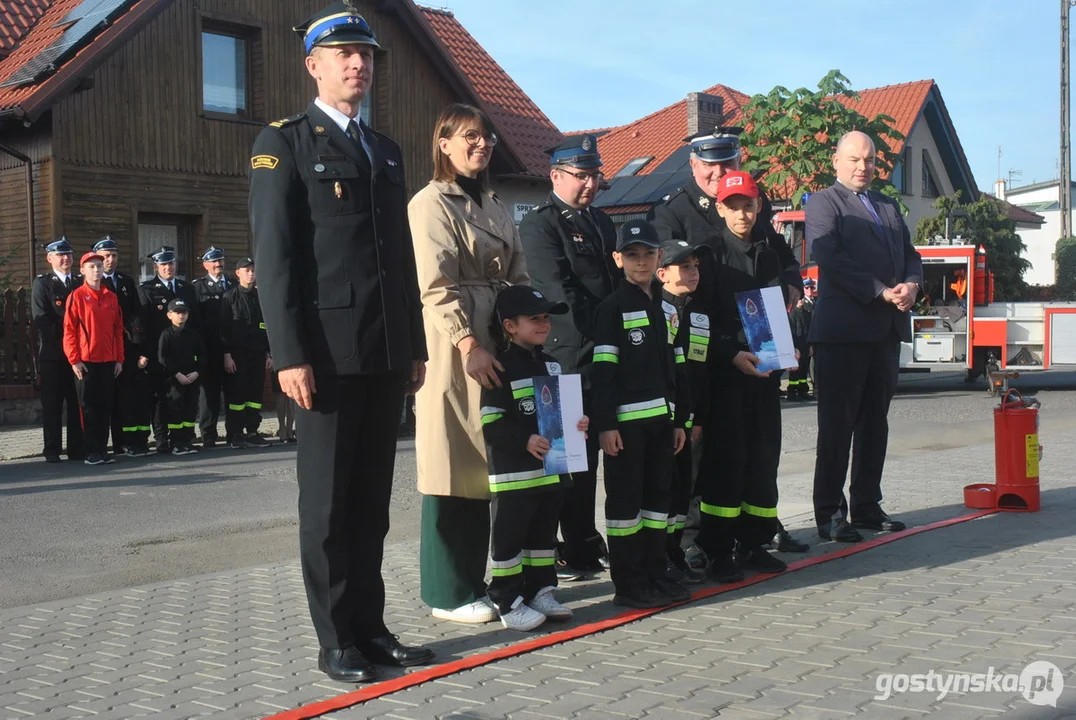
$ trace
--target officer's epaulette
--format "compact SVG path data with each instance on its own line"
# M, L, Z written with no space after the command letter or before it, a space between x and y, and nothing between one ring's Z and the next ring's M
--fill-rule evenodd
M304 111L295 115L269 123L270 127L280 128L297 122L307 117Z

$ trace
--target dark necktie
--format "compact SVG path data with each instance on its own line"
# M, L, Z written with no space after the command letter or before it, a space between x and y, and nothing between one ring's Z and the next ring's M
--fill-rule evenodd
M72 286L72 281L70 276L66 276L64 283L66 290L70 290Z
M362 159L365 160L364 167L370 167L370 155L363 138L363 134L357 121L351 120L348 127L348 136L355 144Z
M112 276L106 276L105 279L105 284L112 292L116 292L116 287Z
M866 192L856 193L873 218L879 229L883 229L883 225L879 215L870 200Z

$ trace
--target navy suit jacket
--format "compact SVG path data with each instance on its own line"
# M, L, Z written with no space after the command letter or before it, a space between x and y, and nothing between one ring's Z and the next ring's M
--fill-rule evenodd
M882 298L882 290L904 282L922 283L922 260L911 242L909 231L895 202L880 193L868 191L868 197L883 223L881 229L861 200L852 190L837 182L831 187L812 195L806 207L806 234L812 243L812 257L819 267L818 295L809 335L809 343L826 343L872 342L883 340L894 328L903 342L911 342L910 313L900 311Z

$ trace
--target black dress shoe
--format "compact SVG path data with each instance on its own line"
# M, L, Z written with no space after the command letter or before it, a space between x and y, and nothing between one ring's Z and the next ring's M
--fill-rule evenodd
M883 511L879 510L862 515L857 515L852 521L853 526L866 528L877 531L890 531L894 532L906 529L906 525L902 522L891 518Z
M318 668L331 679L339 682L352 683L362 683L375 681L378 675L376 670L354 646L341 649L321 648L318 659Z
M45 455L45 461L49 463L58 463L62 462L61 456L57 455Z
M651 581L652 586L660 593L669 598L670 602L685 602L690 600L692 596L691 592L677 583L665 578L658 578Z
M717 556L711 561L707 567L707 576L711 579L719 583L732 583L742 581L744 577L743 569L737 564L731 553Z
M787 564L775 557L761 547L751 551L736 554L736 562L741 568L753 570L763 573L779 573L787 570Z
M367 659L376 664L400 667L406 667L427 664L434 659L434 652L428 648L420 647L410 647L402 645L396 636L390 634L384 636L357 643L357 648Z
M855 543L863 539L862 535L848 524L845 520L841 519L818 526L817 530L820 537L826 540L834 540L841 542Z
M777 543L776 548L779 552L786 553L805 553L810 549L807 543L799 541L792 537L787 531L782 529L777 535Z

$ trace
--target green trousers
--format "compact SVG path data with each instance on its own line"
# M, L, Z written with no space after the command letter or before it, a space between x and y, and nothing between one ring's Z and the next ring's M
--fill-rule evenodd
M422 600L432 608L451 610L486 597L485 575L490 541L490 501L443 496L423 495L421 512L420 572Z

